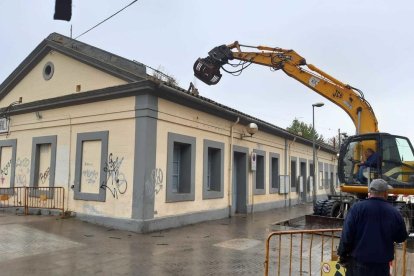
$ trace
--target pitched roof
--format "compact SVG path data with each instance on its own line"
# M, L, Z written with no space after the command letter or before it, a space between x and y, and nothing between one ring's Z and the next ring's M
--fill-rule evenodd
M52 33L35 48L6 79L3 83L0 84L0 100L4 98L27 74L38 62L52 50L59 52L79 61L89 65L114 76L129 82L137 81L146 78L146 67L142 64L119 56L73 39L57 33Z
M124 80L130 83L122 85L94 90L81 93L68 95L27 103L20 104L7 111L10 115L19 114L78 104L129 96L145 93L151 93L163 98L215 115L220 114L219 116L231 121L241 120L238 123L245 124L252 122L256 123L260 130L288 139L296 140L300 143L312 146L312 141L291 133L279 127L199 95L191 93L177 86L173 86L146 74L146 65L119 56L103 50L56 33L52 33L45 39L32 51L0 86L0 100L19 83L32 68L46 55L52 50L56 51ZM327 152L336 153L330 145L318 143L321 148ZM7 109L3 107L0 111Z

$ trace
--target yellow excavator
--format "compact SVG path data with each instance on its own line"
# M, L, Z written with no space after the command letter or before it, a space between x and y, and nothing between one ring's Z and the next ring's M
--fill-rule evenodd
M341 146L338 159L338 175L341 193L337 195L328 195L328 199L316 201L313 212L317 215L336 217L344 217L347 211L353 203L366 196L368 192L368 185L372 179L383 178L393 187L392 194L389 199L399 209L405 220L407 228L411 230L413 223L414 202L410 200L414 194L414 153L412 145L408 138L387 133L379 132L377 119L372 108L360 90L338 80L311 64L293 50L263 46L250 46L239 44L237 41L229 45L221 45L211 50L206 58L199 58L195 63L193 69L196 77L209 85L216 85L222 77L220 69L230 73L240 72L251 64L257 64L269 67L274 70L280 70L342 108L351 118L356 128L356 135L346 138ZM364 154L367 150L376 153L375 163L361 169L360 164L365 161ZM228 63L234 68L240 67L236 71L230 72L223 67ZM232 59L239 62L235 64L231 64Z

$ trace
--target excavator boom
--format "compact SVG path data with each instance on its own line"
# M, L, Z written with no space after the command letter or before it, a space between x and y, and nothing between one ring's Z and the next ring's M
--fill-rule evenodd
M367 185L361 185L356 177L358 170L358 165L364 158L363 153L368 147L379 153L381 162L377 163L377 168L372 172L373 177L381 177L387 180L396 188L408 189L410 194L414 194L414 151L410 142L407 138L379 132L377 119L373 110L361 91L336 79L315 66L307 63L305 59L293 50L263 46L253 46L241 45L237 41L229 45L221 45L211 50L206 58L199 58L194 65L194 75L209 85L215 85L221 80L220 68L228 72L223 65L230 64L234 67L238 65L229 63L233 60L238 61L241 68L239 72L251 64L257 64L269 67L274 70L280 70L342 108L351 118L356 128L356 135L348 138L343 142L338 161L338 176L342 184L341 191L355 192L355 186L362 186L367 192ZM241 49L249 49L245 51Z
M414 219L406 210L414 210L414 150L408 138L378 131L378 123L373 110L361 91L338 80L311 64L293 50L263 46L246 46L235 42L229 45L223 45L216 47L208 53L208 57L198 59L194 65L194 73L197 78L210 85L218 84L222 76L219 69L229 72L223 67L232 60L238 60L241 67L237 74L252 63L267 66L274 70L280 70L342 108L351 118L356 128L356 135L349 137L342 143L338 158L338 178L341 182L340 191L354 194L350 196L336 195L327 195L328 199L316 201L314 207L316 216L329 214L334 217L344 217L346 213L353 203L367 196L370 181L377 178L385 179L394 188L389 192L395 194L391 198L392 204L398 207L407 224L407 229L414 229ZM367 157L363 155L369 150L375 153L377 157L369 166L363 165ZM316 198L316 188L314 188L314 198ZM242 49L249 48L249 52ZM317 177L313 171L312 176ZM231 63L233 67L238 66Z
M267 66L275 70L282 70L289 76L295 79L342 108L351 118L356 128L356 133L359 134L378 132L378 123L373 110L370 105L365 99L361 91L348 85L343 83L311 64L307 64L306 60L294 51L280 48L273 48L265 46L246 46L235 42L229 45L222 45L215 48L209 52L209 56L205 58L199 58L194 65L194 70L195 76L204 82L210 85L215 85L220 81L221 77L220 69L231 60L237 60L248 63L252 63ZM258 50L256 51L242 51L241 48L250 48Z

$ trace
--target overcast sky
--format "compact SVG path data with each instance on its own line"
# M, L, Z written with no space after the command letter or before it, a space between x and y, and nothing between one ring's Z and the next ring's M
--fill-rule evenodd
M263 45L295 50L309 62L343 82L362 90L375 111L381 131L402 135L414 140L414 128L411 124L414 112L413 73L410 67L413 63L414 35L414 2L408 0L400 1L369 0L323 1L302 0L288 1L266 0L208 0L141 0L119 14L83 36L78 40L132 60L136 60L155 68L161 67L176 79L181 87L187 89L191 81L195 83L201 95L283 128L288 127L294 118L312 124L312 103L324 102L325 106L315 110L316 130L326 138L335 136L339 129L350 134L356 133L350 118L338 107L280 71L272 72L267 67L252 65L237 78L224 72L221 82L215 86L209 86L194 79L192 67L197 57L205 57L210 49L221 44L229 44L236 40L247 45ZM74 38L133 1L131 0L73 0L72 18L70 22L53 20L55 0L0 0L0 7L0 82L4 81L7 77L38 44L52 32L57 32L70 37L71 24Z

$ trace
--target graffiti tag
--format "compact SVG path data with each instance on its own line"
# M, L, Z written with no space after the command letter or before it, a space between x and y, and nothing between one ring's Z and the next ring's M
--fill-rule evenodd
M16 171L17 169L16 176L16 184L19 186L26 186L27 184L27 176L29 173L30 172L29 167L30 161L29 159L25 157L26 158L17 158L16 163Z
M1 175L8 175L10 167L11 167L11 160L9 160L5 165L2 169L1 167Z
M161 168L156 168L151 171L151 173L150 178L145 182L145 186L146 192L147 194L153 196L151 195L158 194L163 188L163 180L164 174Z
M87 169L82 171L82 174L85 179L86 183L91 184L95 184L98 177L98 172L95 170L94 170Z
M30 160L29 159L25 157L26 158L19 159L21 158L17 158L16 163L16 167L28 167L30 163Z
M112 153L110 153L107 161L104 168L104 172L106 173L106 179L102 182L101 187L103 189L108 189L111 193L114 198L118 199L118 194L124 194L127 190L127 182L124 174L119 171L122 164L124 158L117 158L119 157L114 158Z
M9 173L9 170L11 166L11 160L9 160L4 166L4 167L0 169L0 178L1 184L4 184L6 180L5 175L6 177Z
M154 183L154 190L157 195L163 187L162 182L163 184L163 172L161 169L157 168L153 170L151 176L152 183Z
M39 178L41 181L43 185L49 177L50 173L50 169L49 167L42 173L41 171L39 174Z

